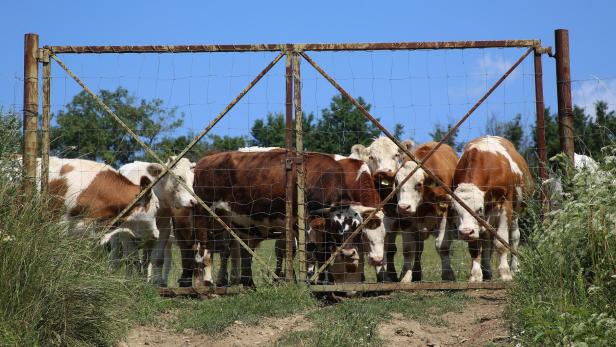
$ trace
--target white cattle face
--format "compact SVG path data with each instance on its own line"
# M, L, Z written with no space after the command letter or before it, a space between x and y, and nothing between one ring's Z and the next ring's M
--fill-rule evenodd
M194 197L178 182L176 178L168 174L160 180L154 188L156 195L160 198L161 202L164 207L181 208L191 208L197 203ZM190 162L188 159L182 157L171 171L176 175L192 190L194 179L194 171L195 163ZM176 157L172 157L167 161L166 165L170 165L175 158ZM162 166L158 165L160 170L158 173L162 172Z
M367 251L370 265L379 266L383 264L384 256L384 242L386 233L383 221L384 215L383 211L378 211L375 215L366 225L363 231L362 238L363 242L368 246L366 250ZM371 211L366 211L362 213L362 219L367 218Z
M398 193L398 212L404 215L416 213L417 209L423 202L423 195L424 185L427 175L423 169L419 168L400 189ZM417 163L409 160L398 170L395 179L396 184L401 184L408 174L409 174L418 167Z
M479 239L480 234L484 229L473 216L456 201L454 199L453 204L453 208L457 215L458 232L461 239L469 241ZM473 184L463 183L458 186L454 192L454 194L462 200L472 210L485 220L485 193Z
M379 137L366 149L368 157L367 162L371 171L375 178L379 179L382 185L392 185L394 178L396 172L404 162L406 157L402 151L392 140L387 137ZM415 143L411 141L404 141L403 144L409 150Z

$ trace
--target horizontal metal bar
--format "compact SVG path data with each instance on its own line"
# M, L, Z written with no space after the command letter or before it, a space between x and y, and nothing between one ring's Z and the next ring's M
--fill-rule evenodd
M540 40L486 40L482 41L448 41L426 42L402 42L380 43L325 43L295 44L236 44L214 45L137 45L73 46L44 46L54 54L113 53L187 53L210 52L248 52L281 51L291 48L295 51L350 51L373 50L421 50L444 49L485 48L536 47L540 47Z
M506 282L420 282L413 283L349 283L326 285L310 285L308 288L313 292L339 292L358 291L362 292L389 291L401 291L424 290L461 290L484 289L496 290L507 289L510 284Z
M201 287L197 288L193 287L179 288L158 288L160 297L180 297L184 296L193 297L199 296L224 295L234 295L239 294L248 290L242 286L235 286L231 287Z

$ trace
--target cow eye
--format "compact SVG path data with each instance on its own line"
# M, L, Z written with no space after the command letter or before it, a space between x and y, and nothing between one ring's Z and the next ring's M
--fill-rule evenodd
M421 183L417 183L415 186L415 190L420 190L422 189L422 185Z

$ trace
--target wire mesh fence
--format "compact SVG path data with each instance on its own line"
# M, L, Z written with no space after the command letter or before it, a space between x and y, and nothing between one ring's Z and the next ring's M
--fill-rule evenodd
M157 286L258 285L285 278L310 283L315 290L362 290L406 288L411 281L461 288L466 281L508 280L517 269L516 256L520 236L541 212L541 195L532 189L540 174L542 131L537 132L536 123L543 115L540 56L544 52L538 41L517 41L312 45L158 46L54 46L41 49L53 68L44 72L43 107L53 117L42 129L49 132L49 178L46 190L57 198L65 220L95 221L104 226L93 234L110 249L111 267L141 273ZM524 207L538 213L523 214ZM472 177L489 177L480 182Z

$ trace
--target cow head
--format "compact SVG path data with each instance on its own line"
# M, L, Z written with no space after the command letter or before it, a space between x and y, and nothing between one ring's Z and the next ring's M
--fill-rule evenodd
M326 217L321 221L316 221L311 224L311 228L320 223L324 231L331 233L335 236L335 244L340 245L355 229L361 225L364 221L376 208L361 206L360 204L320 210L327 211ZM366 225L362 231L361 237L362 241L368 246L366 250L368 254L370 264L374 266L378 266L382 264L384 257L384 249L385 229L383 223L384 213L379 210Z
M130 229L133 233L135 238L145 240L159 237L159 231L156 224L156 217L159 207L159 200L155 194L154 195L151 190L147 193L146 193L128 213L121 226ZM142 176L140 180L140 189L143 190L152 182L147 176Z
M403 163L405 158L405 156L401 149L390 139L387 137L379 137L366 149L368 157L367 160L370 170L381 186L389 186L393 185L396 172ZM412 141L408 140L402 143L409 150L414 144Z
M398 193L398 212L403 215L414 214L416 213L419 206L423 203L424 189L424 184L427 183L427 174L423 169L419 168L400 189ZM408 174L409 174L418 167L418 164L409 160L401 166L396 175L395 180L396 184L401 184Z
M453 193L484 220L486 215L486 193L480 189L476 185L467 183L460 183ZM474 217L455 200L453 202L453 209L457 216L456 221L458 225L458 230L460 238L467 241L479 239L480 234L484 229Z
M190 208L196 204L195 198L178 182L176 178L171 175L165 175L155 187L155 192L161 200L161 204L165 207L178 208ZM189 187L192 189L194 178L194 171L195 163L190 162L187 158L181 158L171 171L176 175ZM162 165L154 164L148 165L148 173L155 177L161 174L163 170ZM176 157L172 157L165 163L169 166Z

